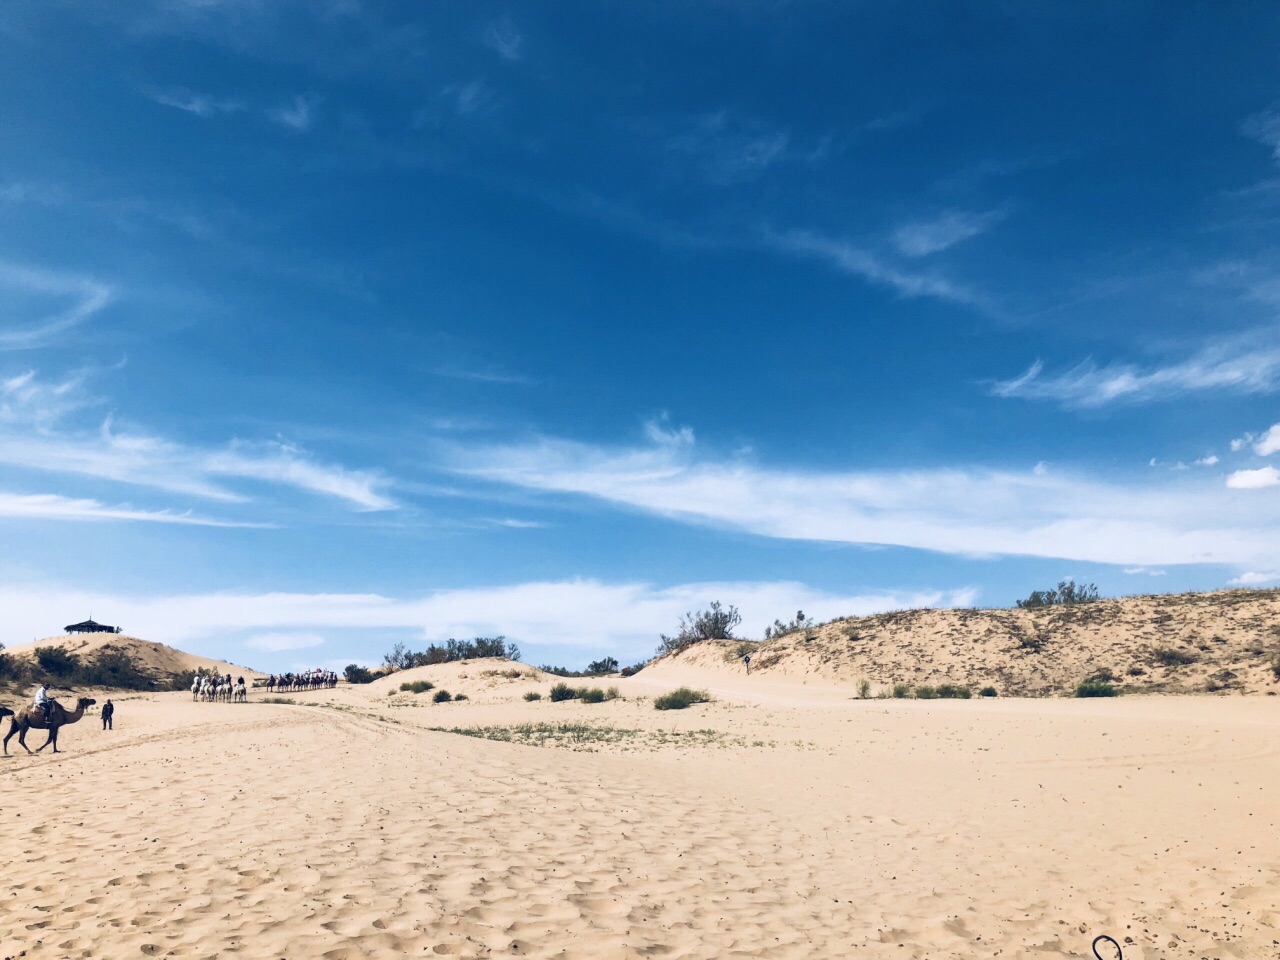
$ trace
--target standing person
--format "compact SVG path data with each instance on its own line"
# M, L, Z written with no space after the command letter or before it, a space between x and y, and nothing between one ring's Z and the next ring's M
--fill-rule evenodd
M109 698L101 709L101 717L103 726L103 730L113 730L113 723L114 705Z
M749 653L748 655L744 655L743 659L745 664L746 672L749 676L750 670L751 659Z
M52 706L52 701L48 694L46 683L42 681L34 696L34 705L42 710L44 722L47 728L49 723Z

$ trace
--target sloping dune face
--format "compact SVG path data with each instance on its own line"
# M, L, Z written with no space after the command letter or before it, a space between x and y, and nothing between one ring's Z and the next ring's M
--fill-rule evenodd
M950 683L969 686L974 693L990 684L1003 695L1036 696L1068 694L1085 678L1102 675L1123 692L1271 693L1280 690L1280 591L1225 591L1213 593L1136 597L1035 610L910 610L836 621L761 643L705 642L650 666L640 676L658 677L671 670L692 670L691 676L745 677L744 653L752 657L751 672L760 684L771 678L854 687L865 678L878 693L900 683L914 686Z
M57 636L10 648L6 652L15 656L33 658L36 647L59 647L84 659L90 659L103 650L117 650L129 656L141 669L154 676L171 676L198 669L211 670L217 673L257 678L265 675L241 665L196 655L162 644L122 634L96 633Z
M427 704L346 685L269 703L257 692L247 705L194 703L180 692L120 700L114 732L101 731L92 717L64 730L61 753L0 761L0 789L10 798L0 837L8 894L0 900L0 956L52 957L221 956L376 958L419 956L572 958L871 958L1085 957L1096 934L1114 935L1131 958L1273 956L1280 933L1280 810L1273 799L1280 784L1280 698L1162 697L1080 700L867 701L818 697L793 682L790 697L764 704L722 700L667 714L626 686L623 698L598 704L504 701ZM506 737L536 729L553 731L538 747Z

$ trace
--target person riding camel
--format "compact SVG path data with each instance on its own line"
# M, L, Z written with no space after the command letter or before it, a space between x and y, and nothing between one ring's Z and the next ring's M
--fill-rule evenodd
M42 710L45 724L48 725L53 702L48 694L45 682L42 681L35 694L34 700L35 706Z

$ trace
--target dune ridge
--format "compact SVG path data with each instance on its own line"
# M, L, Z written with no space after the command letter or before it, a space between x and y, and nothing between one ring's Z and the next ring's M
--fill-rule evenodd
M1104 673L1122 693L1270 693L1280 689L1274 665L1280 655L1280 590L1235 590L1214 592L1139 596L1036 609L918 609L841 619L762 642L704 641L656 661L641 672L652 680L681 669L703 678L745 673L742 655L750 654L753 677L853 687L865 678L879 691L898 683L914 685L961 684L977 690L991 684L1003 695L1048 696L1068 694L1084 679Z

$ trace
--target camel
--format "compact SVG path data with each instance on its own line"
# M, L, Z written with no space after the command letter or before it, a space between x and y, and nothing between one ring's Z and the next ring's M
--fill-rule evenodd
M43 711L33 705L28 705L10 716L10 727L3 741L4 755L8 755L7 744L16 732L19 736L19 743L30 755L33 751L25 744L25 736L29 729L48 730L48 738L35 752L39 752L52 743L54 753L59 752L57 745L58 731L63 725L78 722L83 716L86 708L95 704L96 700L89 698L79 698L76 711L70 713L60 704L55 701L52 705L49 724L47 728L43 718Z

